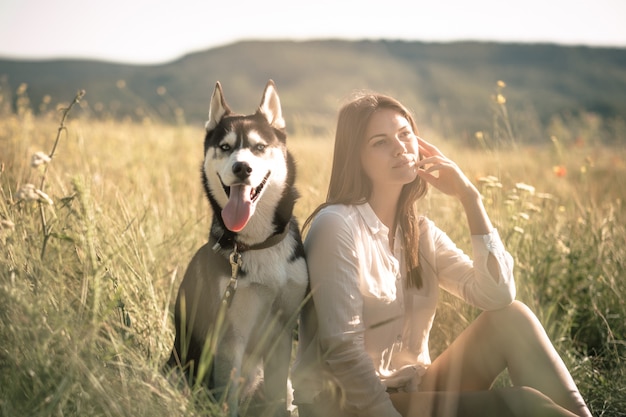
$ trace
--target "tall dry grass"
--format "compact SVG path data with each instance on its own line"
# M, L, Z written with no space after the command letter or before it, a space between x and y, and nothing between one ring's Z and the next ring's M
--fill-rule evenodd
M92 119L79 102L59 129L63 109L34 116L25 88L17 93L17 111L0 105L0 339L0 416L179 416L220 415L221 409L206 392L178 390L159 372L173 341L172 307L175 291L191 255L206 239L211 216L200 183L203 129L183 124L170 125L147 119L143 123ZM519 297L535 310L573 374L595 416L620 416L626 408L625 226L626 151L605 147L591 139L569 142L556 137L542 146L526 147L510 137L514 129L502 123L498 134L477 135L475 146L462 146L439 137L429 138L458 163L481 189L488 209L515 260ZM296 213L301 222L324 199L332 155L332 138L291 137L288 143L297 161L301 196ZM422 202L422 211L436 221L462 248L470 245L460 206L433 190ZM433 335L433 352L442 349L477 312L451 298L443 297ZM38 152L52 160L33 167L32 155ZM58 134L58 146L51 152Z

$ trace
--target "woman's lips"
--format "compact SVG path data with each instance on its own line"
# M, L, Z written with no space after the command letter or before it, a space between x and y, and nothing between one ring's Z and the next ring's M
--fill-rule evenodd
M415 159L414 158L406 157L399 160L395 165L394 163L393 168L400 168L405 166L414 164L415 163Z

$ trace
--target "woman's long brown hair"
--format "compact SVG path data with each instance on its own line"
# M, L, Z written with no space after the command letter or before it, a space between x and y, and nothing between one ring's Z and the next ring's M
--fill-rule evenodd
M360 155L364 142L365 131L373 113L380 109L392 109L407 119L416 135L418 131L413 117L409 110L397 100L389 96L373 93L366 93L359 95L341 108L338 117L335 139L333 161L329 186L326 202L317 207L304 223L303 230L307 228L320 210L329 205L336 204L356 205L366 203L371 195L372 184L362 167ZM401 229L406 265L408 273L407 286L421 288L422 282L419 264L419 218L417 210L417 200L427 192L427 184L418 177L414 181L403 187L397 207L396 222Z

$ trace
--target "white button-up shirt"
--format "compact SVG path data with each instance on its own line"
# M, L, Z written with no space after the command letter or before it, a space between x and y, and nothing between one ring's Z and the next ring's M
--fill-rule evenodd
M434 320L439 287L484 310L498 309L511 303L516 296L513 275L513 259L505 249L495 228L489 235L472 236L473 261L427 218L420 218L419 258L423 284L420 289L405 286L406 270L402 253L400 233L395 234L396 249L392 251L389 244L389 230L377 217L368 203L356 206L334 205L322 209L313 221L305 242L312 296L302 313L297 357L292 375L295 403L309 403L330 384L337 384L344 393L346 411L365 416L398 416L386 392L389 387L407 391L418 389L420 378L431 361L428 348L429 334ZM489 253L496 257L500 276L493 277L486 266Z

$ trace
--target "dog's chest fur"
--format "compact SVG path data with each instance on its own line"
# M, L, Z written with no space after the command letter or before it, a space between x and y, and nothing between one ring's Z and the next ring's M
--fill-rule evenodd
M308 280L305 259L301 257L294 257L294 247L298 244L292 236L287 236L281 243L263 250L244 251L241 255L241 265L238 272L238 288L254 285L263 286L277 293L284 290L290 284L301 286L306 286ZM221 270L220 290L224 291L232 275L232 269L229 261L225 259Z

